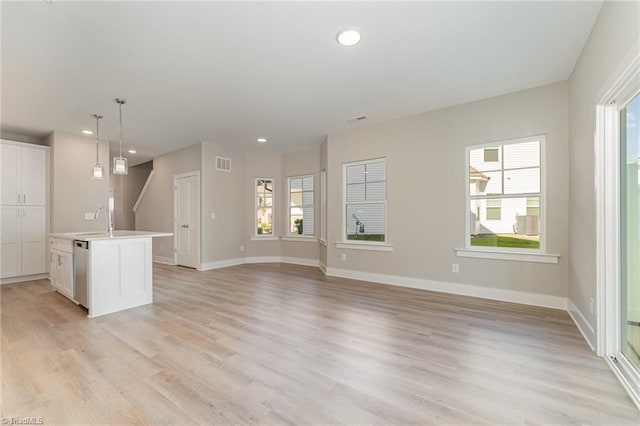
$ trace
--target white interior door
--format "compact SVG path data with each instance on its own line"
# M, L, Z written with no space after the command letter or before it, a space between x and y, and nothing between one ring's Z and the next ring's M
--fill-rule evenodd
M199 173L194 172L186 174L174 176L174 181L175 243L176 264L194 268L198 268L199 264L199 238L200 234L199 219Z

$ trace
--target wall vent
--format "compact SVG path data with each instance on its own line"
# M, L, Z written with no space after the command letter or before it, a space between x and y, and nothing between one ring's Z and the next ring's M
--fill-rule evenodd
M351 124L366 120L368 118L366 115L363 115L351 118L350 118L345 121L350 124Z
M230 172L231 170L231 160L227 158L216 156L216 170Z

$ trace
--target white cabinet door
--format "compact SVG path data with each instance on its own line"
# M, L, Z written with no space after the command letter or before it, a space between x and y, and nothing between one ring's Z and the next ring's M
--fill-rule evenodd
M22 198L21 203L25 205L40 206L44 206L46 201L46 153L44 150L35 148L22 148L22 160L21 175L22 185L21 190Z
M51 251L49 254L49 279L51 283L55 288L59 288L59 286L57 280L57 273L58 253L55 251Z
M22 212L22 275L28 275L46 273L46 228L45 207L36 207L26 206L21 208Z
M1 187L0 204L5 205L16 205L21 202L19 184L20 152L21 148L13 145L2 144L0 147L0 183Z
M1 255L0 269L2 278L8 277L12 277L21 275L21 261L22 257L21 236L21 217L19 217L22 208L15 206L2 206L0 213L0 217Z
M56 271L56 275L58 286L61 292L69 297L73 297L73 259L72 254L64 252L60 252L58 255L58 259Z

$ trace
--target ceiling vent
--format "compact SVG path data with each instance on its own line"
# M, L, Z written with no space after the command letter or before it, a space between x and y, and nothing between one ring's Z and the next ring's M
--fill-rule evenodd
M367 120L368 117L366 115L363 115L351 118L350 118L345 121L350 124L351 124Z
M216 170L221 171L225 171L230 172L231 170L231 160L227 158L216 156Z

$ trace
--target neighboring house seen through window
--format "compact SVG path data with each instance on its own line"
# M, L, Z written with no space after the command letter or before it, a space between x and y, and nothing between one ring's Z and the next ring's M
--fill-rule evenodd
M288 179L289 185L289 233L293 235L301 235L310 236L314 235L314 175L293 177Z
M274 179L257 178L256 181L255 193L256 205L256 235L271 236L273 235L273 197Z
M544 136L532 137L467 147L468 175L469 194L467 200L468 222L469 226L468 247L477 246L519 249L541 249L543 223L541 219L543 215L544 197L542 185Z
M385 158L344 164L345 193L345 240L373 242L386 242L386 168L387 162Z

